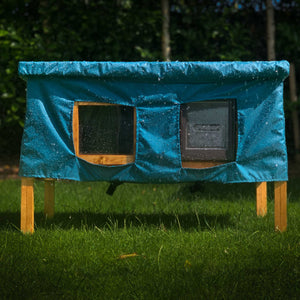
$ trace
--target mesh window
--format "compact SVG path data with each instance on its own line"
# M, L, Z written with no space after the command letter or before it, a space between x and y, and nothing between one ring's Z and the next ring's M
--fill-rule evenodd
M91 106L87 105L85 106L79 106L79 152L82 154L133 154L134 137L133 133L134 123L134 109L131 107L116 105L107 105Z

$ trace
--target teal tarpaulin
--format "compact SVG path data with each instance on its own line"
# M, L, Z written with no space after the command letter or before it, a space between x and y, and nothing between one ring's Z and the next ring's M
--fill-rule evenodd
M283 106L283 80L288 76L289 64L285 61L277 62L19 62L19 75L27 81L27 108L20 160L20 176L29 177L67 179L85 181L103 180L108 181L143 182L159 182L216 181L225 183L242 182L287 181L287 154L285 140L285 124ZM136 141L134 162L120 166L107 166L92 164L76 156L73 141L72 121L74 102L96 102L126 105L135 108L136 116ZM235 99L237 110L237 148L234 160L218 166L203 169L183 168L181 159L180 136L180 108L182 104L203 101L214 101L219 99Z

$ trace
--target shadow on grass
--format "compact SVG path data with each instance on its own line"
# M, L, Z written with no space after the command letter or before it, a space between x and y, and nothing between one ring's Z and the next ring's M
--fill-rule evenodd
M249 201L249 199L253 199L253 201L256 201L256 183L234 183L226 184L206 182L196 182L194 183L182 185L178 192L174 194L173 199L179 195L184 195L181 198L187 201L199 201L200 197L208 198L216 200L224 200L232 202L241 201ZM287 182L288 201L294 203L300 201L300 178L292 178ZM267 190L268 200L274 201L274 182L267 182Z
M251 183L229 184L214 183L204 182L196 182L194 183L182 185L178 191L173 198L177 197L179 195L183 199L187 201L199 201L202 197L207 199L222 200L236 202L238 198L241 201L247 201L252 198L255 200L255 184Z
M163 230L172 229L184 230L187 231L192 229L205 230L211 230L223 228L226 228L233 225L230 220L230 214L225 214L213 215L192 213L186 214L166 214L162 213L144 214L137 214L133 213L129 214L115 213L106 214L100 213L93 213L85 211L80 212L60 213L56 213L54 217L47 220L41 212L35 213L35 227L40 228L49 229L57 227L65 230L73 228L80 229L84 228L88 229L92 229L96 227L102 229L114 229L138 227L152 227ZM1 212L0 215L0 230L14 229L17 230L20 228L20 213Z

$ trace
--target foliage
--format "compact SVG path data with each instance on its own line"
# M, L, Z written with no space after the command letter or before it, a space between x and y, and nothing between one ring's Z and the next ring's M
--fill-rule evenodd
M19 149L25 110L25 84L18 76L17 70L19 60L75 60L116 61L161 60L161 12L160 1L106 0L60 0L3 0L0 4L0 70L1 74L0 91L0 155L14 153ZM265 11L264 0L247 1L243 0L228 1L206 0L170 0L171 25L170 30L172 54L172 60L266 60L265 31ZM300 69L299 52L299 44L300 28L297 22L300 12L300 1L274 0L277 33L276 42L277 59L287 59L296 63L296 70Z

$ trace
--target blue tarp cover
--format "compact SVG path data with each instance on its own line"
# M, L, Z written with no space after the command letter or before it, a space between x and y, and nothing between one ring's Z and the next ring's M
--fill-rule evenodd
M197 181L213 181L227 183L240 182L287 181L287 155L285 139L285 124L283 106L283 80L288 76L289 64L285 61L277 62L19 62L19 74L27 83L27 108L20 160L20 175L26 177L53 178L86 181L102 180L106 181L153 182L163 183ZM135 162L120 166L107 166L92 164L76 156L73 143L72 128L73 108L76 101L102 102L132 106L136 108L136 149ZM180 146L180 105L185 103L214 100L218 99L236 99L237 107L238 141L235 161L205 169L182 168Z

